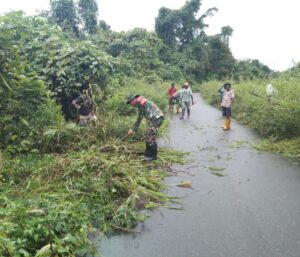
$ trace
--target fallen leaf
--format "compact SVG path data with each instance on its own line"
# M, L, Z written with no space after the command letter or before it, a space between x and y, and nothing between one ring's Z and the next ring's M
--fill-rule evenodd
M223 173L218 171L211 171L212 174L218 176L222 177L227 175Z
M226 169L222 167L215 167L209 166L208 169L212 171L222 171Z
M176 186L187 188L192 188L192 184L191 181L184 181L179 184Z

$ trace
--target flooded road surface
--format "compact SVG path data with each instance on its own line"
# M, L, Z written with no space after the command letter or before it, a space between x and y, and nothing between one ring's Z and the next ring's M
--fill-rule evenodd
M153 212L150 218L137 228L142 233L114 236L103 240L99 245L101 256L108 257L300 257L300 169L297 163L274 154L257 152L251 145L260 140L251 130L232 121L232 130L224 132L221 128L222 122L221 111L205 104L199 95L194 94L197 104L191 107L191 119L180 120L176 114L173 115L170 128L169 138L161 140L160 145L165 145L177 149L191 152L191 162L182 166L175 167L179 175L167 178L165 183L170 185L169 194L182 197L183 210L158 209ZM183 181L191 181L193 189L173 186Z

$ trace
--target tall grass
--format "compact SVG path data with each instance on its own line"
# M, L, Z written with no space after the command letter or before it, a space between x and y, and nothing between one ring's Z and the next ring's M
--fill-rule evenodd
M166 95L168 84L149 84L142 81L133 80L118 90L105 102L98 106L98 121L93 125L81 128L73 123L64 121L58 110L53 113L50 108L41 111L46 114L41 117L40 125L44 119L51 117L51 126L40 127L42 134L36 135L37 143L34 149L23 154L10 155L8 151L3 154L0 171L0 256L86 256L87 253L94 254L94 249L89 240L89 236L95 228L104 233L117 230L129 231L139 221L143 221L149 213L140 211L154 208L174 200L164 192L165 187L162 181L168 174L171 162L184 162L184 154L160 148L158 160L153 164L144 163L140 157L144 155L144 145L142 141L145 125L144 121L139 131L135 136L122 140L136 119L136 108L126 104L126 98L128 93L140 94L154 101L163 111L167 105ZM164 122L162 131L168 123Z

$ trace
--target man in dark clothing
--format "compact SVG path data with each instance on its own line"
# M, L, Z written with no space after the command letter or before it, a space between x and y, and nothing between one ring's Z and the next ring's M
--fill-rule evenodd
M86 126L89 121L93 120L93 119L95 115L95 108L92 102L90 96L89 98L88 94L85 94L81 95L72 101L72 105L78 110L79 116L79 122L80 126Z
M164 119L163 113L157 106L155 103L147 99L143 96L138 95L134 95L130 94L127 99L127 103L133 106L137 106L138 110L138 116L135 123L134 122L133 128L128 130L128 135L131 135L137 131L141 122L142 118L145 117L147 121L146 146L146 161L151 161L157 159L157 149L156 136L158 129L161 125Z

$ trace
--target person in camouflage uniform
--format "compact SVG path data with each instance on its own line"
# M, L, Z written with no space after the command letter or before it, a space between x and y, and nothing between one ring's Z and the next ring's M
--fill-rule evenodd
M127 103L133 106L137 106L138 110L138 116L132 128L128 130L128 135L134 134L138 129L140 124L143 117L145 117L147 121L146 142L146 160L148 161L157 160L157 149L156 136L158 129L161 125L164 119L163 112L159 109L155 103L147 99L143 96L138 95L134 95L130 94L127 99Z

